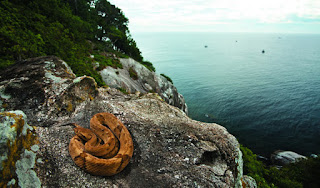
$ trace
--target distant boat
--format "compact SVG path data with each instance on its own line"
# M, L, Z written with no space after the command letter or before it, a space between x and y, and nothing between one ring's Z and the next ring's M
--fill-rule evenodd
M262 53L265 53L265 50L262 50Z
M203 47L207 48L209 46L206 45Z

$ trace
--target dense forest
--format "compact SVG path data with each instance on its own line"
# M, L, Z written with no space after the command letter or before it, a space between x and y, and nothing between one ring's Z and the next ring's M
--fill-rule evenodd
M96 60L89 57L92 55L102 63L112 66L121 67L115 59L109 58L110 53L115 54L120 57L124 57L128 56L143 64L150 70L155 71L151 63L143 60L141 53L131 36L128 27L128 20L120 9L110 3L106 0L44 0L1 0L0 7L0 68L3 68L17 61L33 57L48 55L55 55L66 61L71 67L77 76L88 75L94 77L99 85L104 85L100 75L93 67L93 62Z

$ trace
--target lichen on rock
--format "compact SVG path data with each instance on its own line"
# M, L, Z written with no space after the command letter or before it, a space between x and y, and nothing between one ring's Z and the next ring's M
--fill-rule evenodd
M3 99L10 99L11 97L11 96L5 93L4 94L4 89L6 89L2 86L1 88L0 86L0 97Z
M258 187L256 182L254 178L250 177L251 176L244 175L242 179L241 177L242 187L245 188L256 188Z
M16 172L18 180L18 185L21 187L32 187L36 188L41 187L41 183L39 178L38 178L36 173L33 169L35 165L36 157L36 153L33 152L26 149L25 148L24 153L21 154L21 158L17 161L16 162Z
M242 183L241 179L243 176L243 162L242 153L239 147L238 149L238 156L239 157L235 158L236 168L238 175L237 173L236 187L242 187Z
M4 112L5 110L6 105L7 107L6 101L11 98L11 96L5 93L5 88L4 86L0 86L0 112Z
M37 177L35 173L32 169L34 166L36 155L33 151L27 151L38 147L36 145L37 141L34 128L27 124L26 115L22 111L16 110L18 111L13 111L0 113L0 153L1 151L0 172L2 177L2 181L0 183L0 187L8 186L17 187L17 183L21 187L31 187L26 185L40 185L39 178L37 184ZM26 164L27 165L31 165L30 169Z

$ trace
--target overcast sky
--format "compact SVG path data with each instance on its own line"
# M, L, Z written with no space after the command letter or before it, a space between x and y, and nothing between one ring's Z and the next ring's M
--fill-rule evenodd
M320 0L108 0L113 4L122 9L125 15L129 20L129 28L132 33L143 31L206 31L229 32L250 32L303 33L320 33Z

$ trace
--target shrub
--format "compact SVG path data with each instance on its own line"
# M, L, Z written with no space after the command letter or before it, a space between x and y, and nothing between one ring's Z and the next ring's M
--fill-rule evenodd
M302 160L292 164L285 166L280 169L273 167L272 166L268 167L261 162L257 160L256 155L249 149L241 145L240 148L243 154L244 168L244 174L247 174L255 179L257 183L258 187L276 187L291 188L314 187L320 187L320 158L309 158L306 160Z
M127 94L129 93L125 90L127 89L122 88L118 88L118 90L125 94Z
M132 79L137 80L138 79L138 75L137 72L132 68L134 67L130 67L129 70L129 74Z
M150 70L150 71L155 72L156 70L152 63L148 61L144 61L140 62L140 63Z
M85 75L93 77L99 86L104 86L105 84L101 76L97 71L93 69L93 66L91 60L88 59L90 58L85 58L83 59L76 59L68 61L67 62L67 63L71 68L76 75L77 76L81 76Z
M252 177L256 180L258 187L266 187L266 188L271 187L273 186L268 185L267 181L265 180L264 175L266 173L266 169L264 164L260 161L257 160L257 156L248 148L245 147L241 145L240 148L243 154L243 158L244 164L243 169L243 173L248 175Z
M164 74L159 74L164 77L170 82L173 84L173 83L172 79L168 76Z
M105 56L107 55L94 54L94 61L98 62L99 64L99 68L98 66L97 71L100 71L104 69L105 67L110 66L114 68L118 68L122 69L123 67L119 60L119 59L114 58L110 57Z

